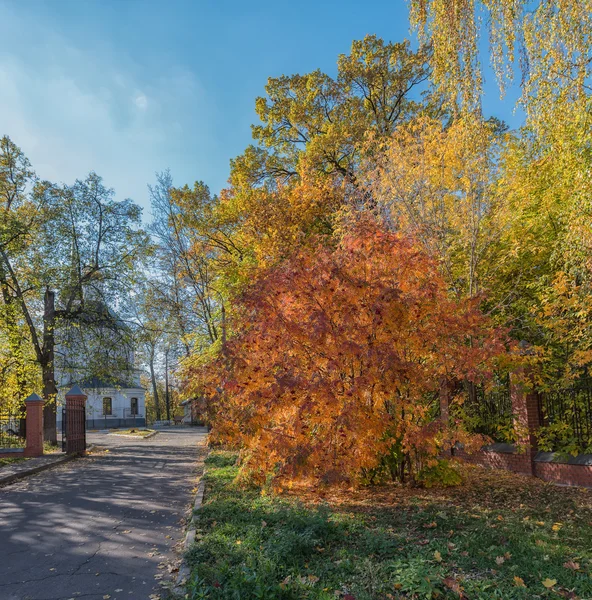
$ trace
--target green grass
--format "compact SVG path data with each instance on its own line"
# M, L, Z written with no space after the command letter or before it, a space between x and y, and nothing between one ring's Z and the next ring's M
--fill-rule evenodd
M110 433L114 434L140 437L144 438L154 433L154 430L148 429L139 429L131 428L133 429L119 430L120 429L115 430L111 430Z
M14 464L28 460L28 459L21 456L17 457L11 458L0 458L0 468L5 466Z
M357 600L407 598L522 599L545 598L592 598L592 513L589 492L549 486L535 479L467 467L465 483L461 487L442 490L411 490L393 486L335 493L330 491L304 495L305 503L294 496L282 497L267 494L259 488L244 489L233 483L237 472L235 453L213 452L207 460L206 501L200 513L196 543L187 556L192 572L188 585L188 599L229 599L256 598L292 600L307 598ZM543 580L557 580L549 590L543 585Z

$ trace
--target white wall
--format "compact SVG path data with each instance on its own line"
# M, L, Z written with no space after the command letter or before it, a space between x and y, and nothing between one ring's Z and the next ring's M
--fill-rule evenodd
M101 421L108 426L110 420L115 422L119 419L133 419L131 412L131 398L138 398L138 409L136 418L146 418L145 397L145 390L141 388L125 388L121 389L111 388L102 388L100 389L86 389L83 391L87 394L86 409L86 417L87 421L96 420L98 426ZM110 397L112 401L112 415L103 416L103 398ZM59 395L58 403L64 406L65 402L63 390ZM61 406L58 406L57 420L60 422L62 417Z

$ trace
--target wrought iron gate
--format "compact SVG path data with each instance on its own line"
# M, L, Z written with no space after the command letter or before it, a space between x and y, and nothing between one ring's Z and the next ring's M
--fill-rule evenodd
M84 406L69 405L68 407L62 409L62 450L68 454L84 453L86 448L86 418Z

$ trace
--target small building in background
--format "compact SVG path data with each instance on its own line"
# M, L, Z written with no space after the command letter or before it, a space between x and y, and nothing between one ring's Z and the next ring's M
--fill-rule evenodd
M142 427L146 425L145 391L140 382L140 371L135 364L134 337L129 327L111 310L103 302L87 303L86 308L77 321L61 328L56 346L56 365L55 374L58 391L57 422L58 430L62 430L62 412L65 401L65 394L74 384L78 384L87 396L86 409L86 429L105 429L126 427Z
M83 381L80 385L87 395L86 410L86 419L87 429L103 429L137 427L144 427L146 423L145 389L140 386L139 375L135 380L127 382L121 381L113 383L95 378L88 381Z
M184 412L182 422L187 424L196 425L205 425L205 402L203 398L192 398L181 402L179 406L183 408Z

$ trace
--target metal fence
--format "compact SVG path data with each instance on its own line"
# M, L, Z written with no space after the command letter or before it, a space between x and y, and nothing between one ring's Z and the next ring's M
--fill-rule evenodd
M0 448L6 449L17 448L24 448L26 444L26 421L24 411L13 413L0 413Z
M564 424L569 427L573 436L577 441L578 445L584 448L592 445L592 379L582 379L569 388L558 390L544 391L539 394L540 421L543 426Z
M87 410L87 426L92 429L100 428L104 429L117 428L125 428L142 427L146 425L146 420L144 416L136 413L130 408L126 408L120 411L114 410L108 415L93 413Z
M509 376L500 376L494 388L487 389L482 385L471 384L467 382L463 383L461 388L464 399L462 407L466 424L471 431L485 435L497 442L508 442L511 435L513 420L512 402L511 398Z

